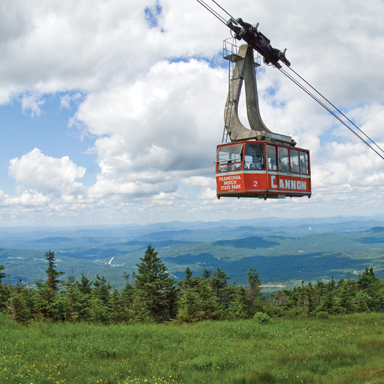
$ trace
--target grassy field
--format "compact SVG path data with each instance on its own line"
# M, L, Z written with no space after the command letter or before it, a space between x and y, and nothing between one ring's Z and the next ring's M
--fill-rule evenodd
M26 383L30 384L61 383L79 384L90 383L232 383L242 384L251 383L384 383L384 313L332 317L325 320L301 318L291 319L273 319L269 324L261 325L253 321L217 322L206 322L190 325L120 325L107 326L82 324L60 324L38 323L25 327L0 316L0 383Z

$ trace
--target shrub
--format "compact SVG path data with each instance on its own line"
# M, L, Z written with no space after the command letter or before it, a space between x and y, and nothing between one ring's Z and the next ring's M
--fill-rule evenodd
M317 318L322 319L328 319L329 317L329 313L325 311L319 311L316 315Z
M289 309L285 311L285 315L289 318L292 318L290 319L297 317L299 314L299 310L296 308L291 308L293 309Z
M268 314L260 312L257 312L254 316L254 321L258 322L260 324L264 324L269 322L270 320L270 316Z

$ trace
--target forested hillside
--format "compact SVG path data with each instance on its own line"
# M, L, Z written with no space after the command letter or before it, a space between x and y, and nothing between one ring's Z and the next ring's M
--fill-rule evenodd
M256 266L264 285L273 286L263 288L271 292L276 291L276 285L291 288L300 284L302 280L314 283L318 280L329 281L333 275L336 280L348 278L349 274L356 277L367 267L372 267L378 277L384 278L384 226L376 226L361 230L368 223L344 222L337 224L315 224L311 227L307 225L266 227L250 226L216 226L206 224L206 229L196 229L196 225L190 224L190 229L167 224L163 226L133 227L80 230L59 230L24 232L18 233L0 232L0 264L5 267L11 284L16 284L20 279L28 286L45 275L46 265L44 254L49 248L55 250L56 260L59 269L68 275L72 274L79 280L83 273L89 280L95 280L97 275L104 276L112 285L120 290L124 289L126 283L123 277L124 272L131 274L137 271L137 265L150 242L156 249L172 276L178 281L183 280L186 266L193 270L195 275L201 275L205 268L214 270L218 267L231 273L232 280L240 284L247 284L247 271Z
M286 316L293 317L303 314L311 316L326 317L330 314L349 314L357 312L379 312L384 304L384 282L376 277L372 268L367 268L355 279L340 279L337 283L333 278L327 283L319 281L315 284L302 282L301 286L280 291L266 299L262 294L262 283L256 268L250 268L247 272L247 286L231 284L231 277L219 267L213 270L205 268L201 276L194 276L192 270L187 266L182 280L175 281L153 247L148 245L135 274L131 276L125 274L126 286L121 292L115 288L102 275L91 281L83 274L79 282L72 274L64 280L64 273L57 270L54 252L50 251L44 255L48 264L45 280L41 279L31 286L23 285L21 281L15 285L6 284L5 280L4 266L0 266L0 311L6 313L17 322L28 323L33 320L48 319L55 321L83 321L108 324L126 322L194 322L204 320L230 320L255 318L261 322L268 321L270 316Z

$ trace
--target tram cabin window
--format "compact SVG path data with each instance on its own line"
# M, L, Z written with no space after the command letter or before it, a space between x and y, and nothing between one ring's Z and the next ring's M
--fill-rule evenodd
M289 165L288 148L282 147L278 147L279 168L279 171L282 172L289 172Z
M308 154L305 152L300 151L300 163L301 173L305 175L308 175Z
M218 148L217 161L218 162L217 169L218 172L226 172L238 170L242 169L242 154L243 144L238 144L236 145L232 145Z
M268 145L267 146L267 158L268 170L273 171L277 171L277 163L276 158L277 160L276 153L276 146Z
M291 149L290 152L290 160L291 172L294 173L300 173L299 154L299 152L300 151Z
M264 144L247 144L245 145L244 164L244 169L253 170L264 170L265 168L265 148Z

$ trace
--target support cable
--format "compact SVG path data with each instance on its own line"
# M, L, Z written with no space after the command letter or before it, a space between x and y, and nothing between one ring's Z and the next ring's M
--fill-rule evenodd
M318 103L332 115L341 123L345 126L356 136L363 142L380 157L384 160L384 156L371 146L369 142L368 142L363 138L344 121L333 111L323 102L319 99L297 80L293 77L287 72L283 69L279 67L279 71L282 73L289 79L293 82L313 99ZM383 151L380 147L378 148L382 151ZM378 146L375 142L374 145ZM334 105L330 103L332 106ZM350 121L349 118L348 121ZM371 139L370 140L373 142Z
M235 18L230 14L219 4L214 0L211 1L214 3L228 15L232 20L232 21L236 22Z
M199 3L205 8L212 14L220 21L225 25L227 26L226 18L225 20L224 17L223 17L216 11L202 0L195 0Z
M292 68L288 67L288 68L311 88L328 103L347 120L357 129L371 142L382 152L384 153L384 150L377 144L361 129L352 121L341 111L331 102L317 90L301 76L295 71Z

